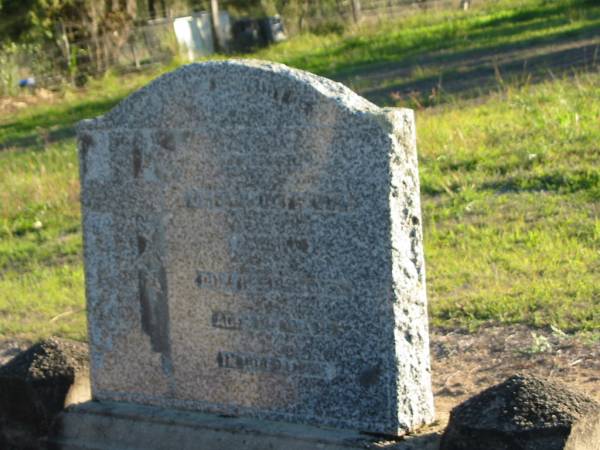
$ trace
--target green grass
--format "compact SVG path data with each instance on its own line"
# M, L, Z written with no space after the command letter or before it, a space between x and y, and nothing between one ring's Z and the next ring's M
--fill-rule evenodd
M584 34L597 27L600 20L600 9L596 2L576 0L539 1L512 1L491 2L492 6L482 7L472 15L453 10L427 14L416 14L408 17L399 23L391 21L377 26L367 25L351 30L344 35L334 33L323 36L305 35L259 52L258 56L296 66L334 78L358 71L364 67L373 70L373 64L417 59L426 52L444 50L454 53L465 50L496 48L507 44L532 43L546 39Z
M78 200L79 184L74 140L70 139L62 143L53 145L44 150L9 150L0 152L0 170L3 175L0 186L0 336L30 336L37 337L54 334L78 338L84 338L83 297L80 215ZM74 314L56 317L69 311L78 311Z
M471 327L489 321L504 323L526 323L537 326L553 325L564 330L598 331L600 327L600 125L600 76L596 73L514 89L507 89L503 95L495 95L480 106L457 104L439 111L431 110L420 113L418 124L430 298L433 323L437 325Z
M320 36L308 34L259 52L257 57L278 61L341 81L379 104L393 105L396 91L405 91L449 85L456 79L473 79L473 85L481 85L481 70L487 68L492 80L499 77L507 81L526 78L532 74L532 68L522 70L526 60L537 57L541 58L546 66L559 66L561 54L557 46L578 39L597 37L600 26L600 2L588 0L501 0L494 2L475 3L478 8L468 14L455 10L415 14L397 22L390 22L351 29L344 34L331 34ZM581 64L587 64L600 59L592 49ZM473 87L468 94L479 94L478 86ZM439 96L433 100L426 103L439 102Z
M492 87L480 90L475 102L472 94L421 91L420 96L387 95L378 103L401 106L438 105L417 110L417 116L429 298L432 322L435 326L473 328L486 323L523 323L539 327L552 325L566 331L600 333L600 73L580 67L575 75L531 81L527 75L515 80L497 77ZM123 77L108 75L82 90L66 90L60 99L35 106L15 116L0 117L0 338L16 337L35 339L53 334L79 339L86 339L84 304L78 170L72 126L78 120L104 113L126 95L169 67L152 73ZM460 62L508 48L534 49L555 39L584 39L600 19L598 2L533 0L520 2L506 1L465 14L451 11L424 15L420 13L390 24L352 29L343 34L304 35L252 55L275 60L343 80L367 95L376 85L390 88L427 79L453 58ZM401 77L395 72L382 78L379 73L393 66L412 68ZM415 64L428 58L433 64Z

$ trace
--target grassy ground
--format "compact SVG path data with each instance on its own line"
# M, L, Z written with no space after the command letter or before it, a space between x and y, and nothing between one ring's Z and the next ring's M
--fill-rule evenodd
M422 111L418 122L425 229L431 307L434 324L473 326L486 321L509 323L523 322L538 326L551 325L567 330L600 330L600 76L596 73L514 89L510 88L479 106L457 104L439 111Z
M600 3L595 0L499 0L473 3L480 6L467 14L454 10L408 16L400 21L368 25L351 30L342 35L334 34L323 36L306 35L260 52L258 57L280 61L341 81L376 103L390 105L396 103L399 97L416 93L421 103L436 104L444 100L443 96L430 94L441 90L463 96L477 96L500 83L520 82L548 76L548 68L556 74L600 62Z
M461 66L448 66L448 61L486 65L490 53L543 48L560 38L561 46L593 38L592 28L600 23L600 8L596 2L531 0L514 9L515 1L496 3L494 9L415 15L393 24L358 28L342 35L302 36L253 55L287 63L345 81L367 96L383 86L372 98L382 104L428 106L417 111L431 319L436 326L473 328L484 323L522 323L600 335L600 74L588 64L578 67L577 74L544 79L524 76L515 81L499 76L497 67L492 70L493 82L476 92L479 101L465 101L474 91L431 91L424 82L433 70L461 73ZM0 116L0 337L36 338L54 334L85 340L85 331L78 173L72 123L104 112L132 90L156 76L157 72L122 78L111 76L95 82L84 91L67 91L59 100L44 102L16 115ZM416 86L416 94L397 94L396 87Z

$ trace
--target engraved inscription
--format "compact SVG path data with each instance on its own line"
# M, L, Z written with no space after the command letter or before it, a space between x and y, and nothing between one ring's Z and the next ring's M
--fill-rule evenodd
M305 255L311 252L312 246L308 238L303 236L282 236L262 235L247 236L241 235L233 235L229 240L230 253L232 257L236 257L240 255L247 255L249 250L267 253L288 254L296 254Z
M143 160L141 159L143 158L142 154L142 150L136 142L136 144L133 148L132 153L132 158L133 174L134 178L138 178L142 169Z
M240 330L242 326L241 323L241 319L235 316L235 314L227 311L213 311L211 318L211 323L213 327L222 329L233 330Z
M266 373L290 375L295 375L303 377L324 379L330 381L335 377L335 366L327 362L305 361L267 355L259 355L255 354L219 351L216 357L217 366L223 369L231 369L251 373L261 372Z
M323 320L319 321L304 320L286 317L276 316L268 316L257 314L247 313L239 314L229 311L214 310L211 316L211 323L213 327L226 330L245 331L261 331L299 335L315 336L319 335L336 336L344 332L345 328L344 324L337 322Z
M267 83L263 80L255 79L246 81L248 91L267 96L273 98L274 101L287 105L291 104L296 106L296 108L308 115L311 114L315 106L314 101L301 94L291 92L290 90L279 90L272 85L272 83Z
M185 192L184 197L186 207L194 209L214 209L218 210L243 209L273 210L286 211L306 211L328 213L346 213L355 208L349 196L343 193L314 193L306 192L270 193L254 191L231 192L194 188Z
M330 280L314 278L298 278L290 276L282 276L266 273L215 272L197 270L196 283L199 288L217 291L234 292L246 291L251 292L277 291L291 293L306 294L317 293L323 295L347 295L350 291L350 284L345 280Z
M176 142L174 134L165 130L158 130L155 134L155 139L159 146L165 149L170 152L174 152L176 149Z
M299 318L310 317L316 320L327 319L330 315L326 317L322 315L321 311L330 308L338 309L344 306L348 300L348 296L334 296L318 294L293 294L270 291L262 293L250 293L239 296L239 301L236 301L236 307L224 306L211 303L211 311L236 311L236 313L257 313L264 310L264 314L273 315L280 317L290 317ZM211 293L208 291L203 293L202 301L211 301ZM211 312L206 316L207 320L211 320ZM334 321L338 321L336 314ZM247 308L240 311L238 308Z

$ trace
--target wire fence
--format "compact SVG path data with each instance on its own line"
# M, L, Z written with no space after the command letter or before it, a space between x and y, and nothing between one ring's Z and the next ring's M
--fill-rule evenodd
M83 84L88 77L98 76L109 70L123 72L137 70L154 65L167 63L180 53L182 47L177 41L174 30L175 16L199 15L197 11L172 10L167 13L172 17L152 20L138 20L129 26L97 33L90 38L44 45L25 45L11 44L0 49L0 95L15 94L21 86L33 83L37 86L52 88L66 83ZM288 36L308 31L317 32L340 31L353 24L377 21L381 22L418 11L446 8L463 8L470 5L470 0L300 0L286 3L281 12ZM240 13L229 0L220 0L222 11L230 11L239 17Z
M74 85L83 85L89 77L101 75L109 70L124 72L139 70L153 66L169 63L179 52L173 31L172 20L160 19L136 26L118 36L113 33L105 33L94 38L69 42L66 49L64 45L44 44L10 44L0 49L0 95L11 95L28 86L52 89L66 83Z

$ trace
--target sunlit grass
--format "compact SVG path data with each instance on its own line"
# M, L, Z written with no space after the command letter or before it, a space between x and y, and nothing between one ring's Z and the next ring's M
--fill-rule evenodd
M83 275L81 262L73 264L55 264L51 266L47 266L32 264L24 271L5 271L0 280L0 336L4 338L9 337L16 337L33 339L56 335L81 340L86 339L85 308L83 298Z
M432 321L436 326L474 328L485 323L523 323L540 327L552 325L567 331L584 331L598 334L600 327L600 73L584 72L536 84L499 81L492 93L484 93L474 102L449 94L428 103L443 106L417 110L417 123L429 297ZM38 338L53 334L85 339L84 304L78 170L72 127L76 121L106 112L124 96L175 65L144 74L120 77L112 73L80 90L65 90L60 98L27 110L14 117L0 117L0 212L0 337ZM392 24L351 29L342 34L304 35L251 56L284 62L330 76L344 75L357 68L401 59L436 46L452 52L479 48L586 29L598 19L599 8L592 2L531 0L520 9L512 8L516 1L502 1L492 9L483 8L467 15L454 11L408 17ZM420 102L400 97L394 101L400 107ZM431 75L425 69L412 72L414 79ZM64 132L64 137L48 140L48 133ZM367 86L368 81L358 80L356 86Z
M533 0L527 1L508 0L497 2L484 2L468 13L454 10L430 11L426 13L409 15L397 21L389 21L374 25L370 24L348 29L345 33L321 35L306 34L258 52L257 57L277 61L336 79L342 79L351 87L359 91L393 84L400 81L392 77L382 80L365 76L363 68L371 72L401 63L406 67L414 67L410 74L404 74L401 81L417 81L431 74L418 71L419 58L431 54L441 55L440 60L427 70L434 70L440 74L447 60L476 52L489 52L493 55L498 50L512 47L516 49L525 48L534 44L550 43L557 39L593 35L600 26L600 5L592 1L578 0Z
M600 92L600 75L582 74L576 77L507 91L492 97L480 106L458 104L438 111L425 109L418 116L422 188L424 195L426 252L429 269L429 290L433 322L438 325L471 327L487 321L507 323L523 322L538 326L551 325L570 330L598 330L600 326Z

